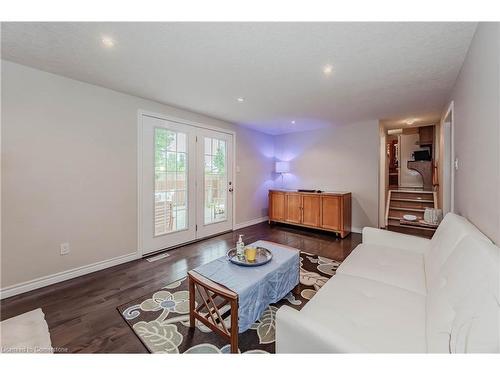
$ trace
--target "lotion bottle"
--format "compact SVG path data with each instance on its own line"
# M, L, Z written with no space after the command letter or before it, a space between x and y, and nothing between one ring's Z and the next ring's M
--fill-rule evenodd
M236 251L237 257L241 259L242 258L244 257L244 247L245 247L244 243L242 239L243 235L240 234L239 237L238 241L236 244Z

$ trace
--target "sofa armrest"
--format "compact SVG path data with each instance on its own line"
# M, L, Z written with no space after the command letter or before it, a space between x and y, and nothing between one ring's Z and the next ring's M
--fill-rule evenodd
M360 345L353 343L332 331L328 326L308 318L307 315L285 305L278 310L276 316L276 353L352 353L367 352Z
M370 227L364 227L362 233L362 242L365 244L371 244L398 248L416 252L422 254L426 252L430 245L430 240L425 238L409 235L399 233Z

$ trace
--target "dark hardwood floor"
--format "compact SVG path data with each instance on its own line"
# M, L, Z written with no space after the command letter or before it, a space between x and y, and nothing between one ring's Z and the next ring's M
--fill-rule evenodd
M147 351L119 314L115 307L162 288L169 283L185 276L187 271L223 255L234 245L239 233L244 234L245 243L263 239L291 246L307 252L342 261L361 241L361 235L353 233L343 239L336 238L333 234L306 230L280 225L271 226L266 223L262 223L171 250L168 257L151 263L143 259L130 262L3 300L1 304L1 320L9 318L41 307L45 315L54 347L66 348L68 352L96 353L147 353Z

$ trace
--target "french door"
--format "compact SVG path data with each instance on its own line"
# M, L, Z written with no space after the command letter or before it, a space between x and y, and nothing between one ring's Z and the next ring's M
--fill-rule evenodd
M140 204L141 210L139 217L141 230L140 243L142 254L146 254L178 245L232 229L233 202L232 195L233 138L231 134L166 120L142 114L140 121L141 141L141 164L142 168Z
M225 133L204 129L199 129L197 133L197 174L196 178L197 194L197 238L201 238L209 236L232 229L232 197L233 187L232 176L233 154L232 135Z

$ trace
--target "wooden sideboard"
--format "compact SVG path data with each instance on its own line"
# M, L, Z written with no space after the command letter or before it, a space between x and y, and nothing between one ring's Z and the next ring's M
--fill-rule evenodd
M334 192L312 193L299 192L290 190L269 190L269 223L278 222L335 232L339 234L343 238L351 232L351 192Z

